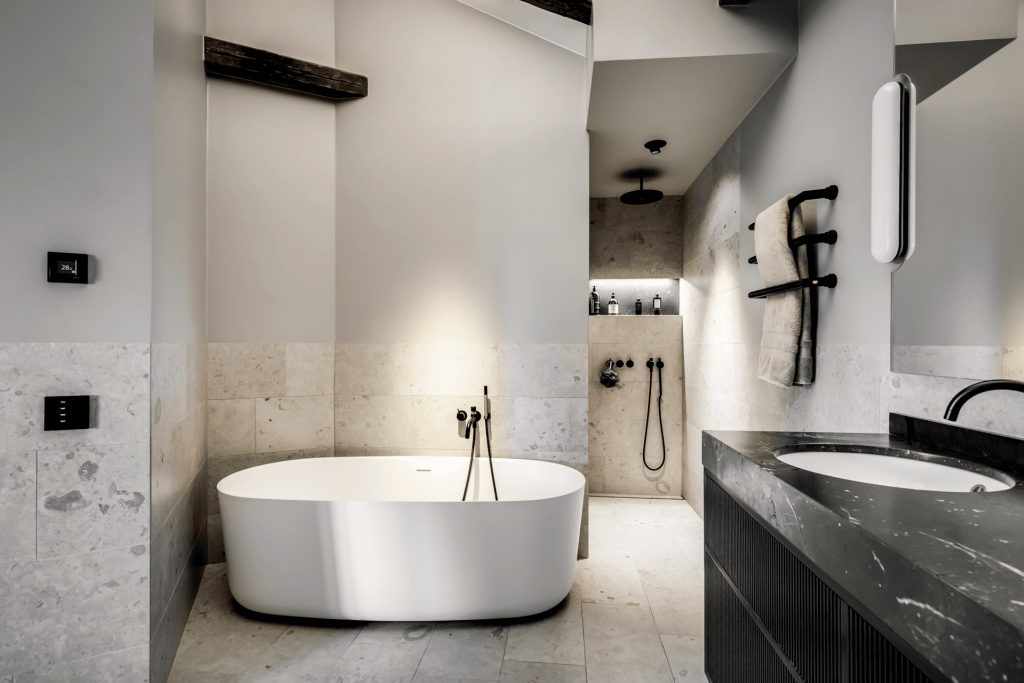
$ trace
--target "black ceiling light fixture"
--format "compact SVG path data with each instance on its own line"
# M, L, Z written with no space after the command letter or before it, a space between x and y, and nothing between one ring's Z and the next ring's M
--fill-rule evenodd
M629 205L642 205L654 203L662 199L664 195L661 191L644 189L643 184L644 177L640 175L640 189L628 192L622 195L620 199L622 203Z
M668 143L664 140L651 140L644 144L644 147L649 150L652 155L656 155L661 153L662 148L666 146Z

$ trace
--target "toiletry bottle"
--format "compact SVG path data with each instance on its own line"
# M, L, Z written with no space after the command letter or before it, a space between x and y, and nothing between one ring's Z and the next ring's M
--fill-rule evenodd
M619 315L619 306L617 301L613 292L609 300L608 305L608 315Z
M589 296L589 311L590 315L600 315L601 310L600 303L600 295L596 291L596 286L594 286L592 292Z
M660 294L656 294L653 300L653 304L652 311L653 315L662 315L662 300Z
M643 314L642 309L642 303L640 298L639 297L636 301L635 306L635 314L639 316Z

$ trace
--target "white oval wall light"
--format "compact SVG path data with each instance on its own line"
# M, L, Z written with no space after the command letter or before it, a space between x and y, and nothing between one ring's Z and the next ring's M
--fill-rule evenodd
M901 74L880 88L874 97L872 109L872 177L871 206L872 256L877 262L902 264L914 251L916 236L915 224L916 182L916 88L907 75Z

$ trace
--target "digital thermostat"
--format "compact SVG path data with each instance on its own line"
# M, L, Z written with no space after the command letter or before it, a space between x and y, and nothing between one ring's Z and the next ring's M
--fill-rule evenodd
M48 252L47 265L47 281L54 283L73 283L88 284L88 255L62 252Z

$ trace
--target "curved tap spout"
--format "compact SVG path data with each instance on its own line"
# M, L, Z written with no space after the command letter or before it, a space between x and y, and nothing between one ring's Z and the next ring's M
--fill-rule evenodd
M944 419L956 422L963 405L972 398L980 394L996 390L1007 390L1024 392L1024 382L1001 379L983 381L970 385L958 393L949 403L944 414Z

